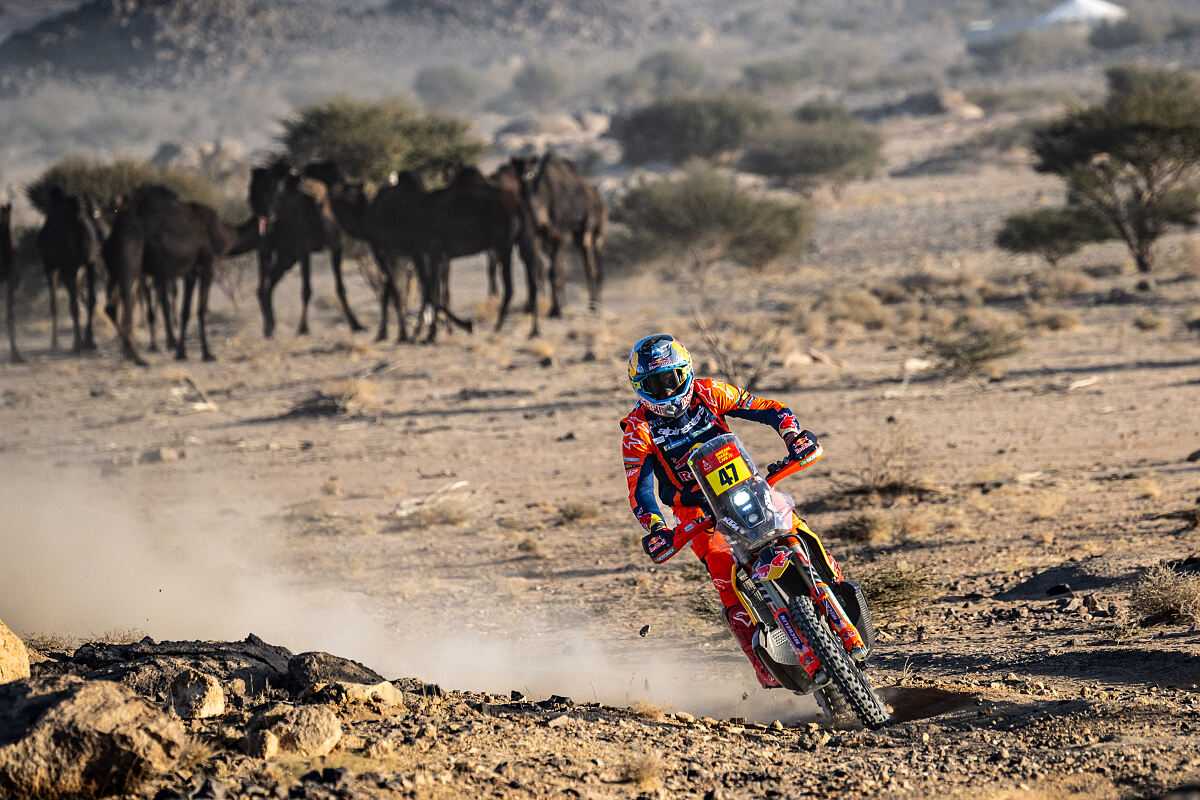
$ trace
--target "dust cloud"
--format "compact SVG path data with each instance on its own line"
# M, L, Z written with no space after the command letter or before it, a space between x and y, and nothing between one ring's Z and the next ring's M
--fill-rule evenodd
M732 641L719 654L680 647L655 650L652 642L632 649L596 636L580 618L535 619L518 612L499 619L506 630L482 632L472 621L486 619L495 623L505 601L474 585L424 600L380 598L283 567L287 544L276 499L253 494L253 488L165 480L157 470L128 469L107 478L85 469L54 469L10 460L0 471L0 502L6 511L0 522L0 619L21 634L50 632L93 639L113 630L137 629L156 639L237 640L251 633L295 651L322 650L363 662L388 677L413 676L457 689L504 692L517 688L533 698L557 694L622 706L641 699L699 715L738 716L765 721L812 716L816 705L787 695L760 691Z

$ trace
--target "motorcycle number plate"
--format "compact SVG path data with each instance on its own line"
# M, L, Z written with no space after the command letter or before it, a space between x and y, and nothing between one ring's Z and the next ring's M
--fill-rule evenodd
M718 466L704 476L716 495L720 495L746 480L751 475L748 465L741 456L737 456L731 460Z

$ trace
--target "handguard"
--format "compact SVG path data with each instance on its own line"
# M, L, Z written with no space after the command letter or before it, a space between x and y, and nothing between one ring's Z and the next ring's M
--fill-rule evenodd
M664 563L685 547L690 541L698 535L712 530L713 524L711 519L707 517L680 524L673 529L664 528L658 531L647 534L642 540L643 548L656 564Z

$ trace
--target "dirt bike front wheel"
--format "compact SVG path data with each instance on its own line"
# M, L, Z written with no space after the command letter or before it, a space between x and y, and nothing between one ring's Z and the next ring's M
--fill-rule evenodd
M790 603L789 611L797 627L814 652L838 692L850 708L867 728L876 730L890 723L891 719L886 706L874 690L869 680L859 669L840 642L835 639L821 617L820 618L810 597L799 596Z

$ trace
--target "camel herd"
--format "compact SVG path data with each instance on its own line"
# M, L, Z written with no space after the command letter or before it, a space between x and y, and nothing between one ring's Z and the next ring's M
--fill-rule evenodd
M302 308L298 333L307 334L312 254L328 250L340 306L352 331L365 330L349 305L342 277L343 236L366 242L382 276L378 341L388 338L389 308L396 312L399 342L409 341L408 308L413 284L419 288L420 306L411 338L434 342L441 318L469 331L473 324L450 311L449 272L451 259L483 253L489 257L489 293L502 296L497 329L504 324L513 295L512 254L515 246L524 265L533 336L538 333L538 292L544 282L543 255L549 264L550 316L561 315L564 299L564 251L574 242L586 267L589 307L596 309L601 290L600 256L608 214L599 194L571 161L551 153L537 158L514 158L488 177L473 165L453 169L442 188L430 190L419 172L403 171L371 195L363 183L349 182L336 163L316 160L298 170L282 159L252 171L248 193L252 217L237 226L223 221L211 207L183 200L167 186L146 183L106 208L92 198L51 187L45 205L45 221L36 238L49 291L53 348L58 348L57 287L65 287L74 330L73 352L96 348L92 331L98 273L102 265L107 277L105 313L116 327L124 355L144 366L133 338L133 312L139 301L144 308L150 350L156 350L156 303L162 319L166 344L180 360L186 358L185 341L194 292L202 357L214 360L207 338L208 303L216 261L252 251L258 253L258 296L265 336L271 337L276 324L272 301L274 287L293 266L300 264ZM11 205L0 207L0 276L7 284L7 315L11 360L22 361L16 343L13 301L16 279L10 223ZM176 331L176 303L180 280L183 288Z

